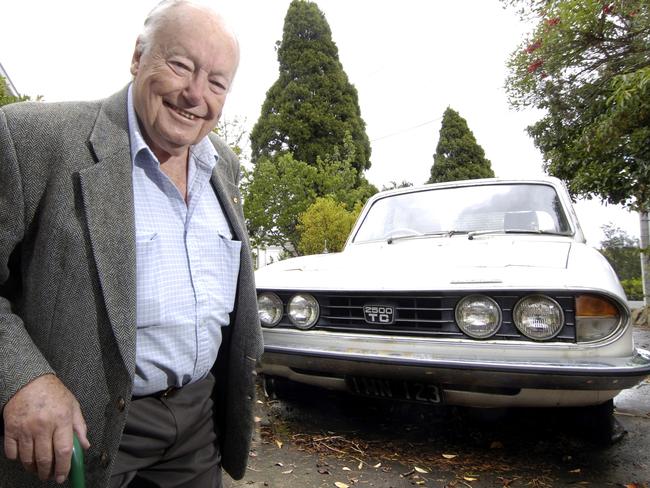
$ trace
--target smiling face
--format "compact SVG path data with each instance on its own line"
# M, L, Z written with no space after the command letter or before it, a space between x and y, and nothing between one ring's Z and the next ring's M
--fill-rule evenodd
M192 6L184 5L175 8L166 13L149 37L145 45L139 37L130 67L133 75L133 101L143 135L151 149L161 161L172 155L180 155L187 151L189 146L198 142L216 126L235 74L238 62L238 46L234 37L219 18L211 12Z

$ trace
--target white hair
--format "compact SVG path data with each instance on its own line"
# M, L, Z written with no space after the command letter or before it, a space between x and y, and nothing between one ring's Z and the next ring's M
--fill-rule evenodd
M154 34L164 21L168 19L170 11L182 6L189 6L203 10L207 13L210 13L221 19L223 18L209 7L194 0L162 0L151 10L145 19L143 29L138 38L138 45L141 52L145 52L151 47L152 39ZM232 30L228 29L231 33L237 44L237 39Z

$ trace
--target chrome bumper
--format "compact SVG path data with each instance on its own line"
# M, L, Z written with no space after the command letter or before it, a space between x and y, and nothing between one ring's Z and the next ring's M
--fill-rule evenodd
M650 352L638 348L630 357L591 357L587 354L576 354L577 345L559 345L567 354L551 350L547 344L491 344L452 340L430 340L419 338L380 336L365 336L332 333L295 331L287 329L264 329L265 351L261 364L262 371L271 374L290 369L300 375L339 378L349 375L391 378L435 383L444 387L485 389L496 388L573 390L620 390L634 386L650 374ZM486 346L491 348L490 357L498 356L500 351L507 350L499 360L486 358ZM516 356L511 353L519 349L525 351Z

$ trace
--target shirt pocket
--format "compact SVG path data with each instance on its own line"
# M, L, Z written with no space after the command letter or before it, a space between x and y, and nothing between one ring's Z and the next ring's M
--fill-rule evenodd
M142 328L161 324L163 311L161 300L160 285L162 277L161 254L161 248L162 242L160 237L156 232L136 234L136 296L137 300L136 313L137 327Z

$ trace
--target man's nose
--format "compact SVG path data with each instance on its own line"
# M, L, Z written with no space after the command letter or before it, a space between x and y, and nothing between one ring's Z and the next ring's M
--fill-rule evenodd
M200 104L208 87L208 80L204 73L198 71L189 79L184 91L184 95L190 106L195 106Z

